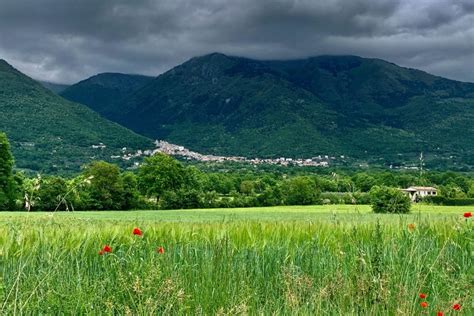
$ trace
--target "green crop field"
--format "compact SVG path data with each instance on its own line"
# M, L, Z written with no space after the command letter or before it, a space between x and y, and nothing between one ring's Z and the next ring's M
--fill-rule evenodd
M435 315L440 311L447 315L470 315L474 314L473 293L473 247L474 233L472 219L463 217L464 212L474 212L474 207L437 207L416 205L409 215L373 215L368 206L332 206L160 211L45 213L0 213L0 314L121 314L138 315L161 314L220 314L389 315ZM140 229L141 235L132 234L135 227ZM428 296L423 299L419 298L420 292ZM453 310L457 303L461 309Z

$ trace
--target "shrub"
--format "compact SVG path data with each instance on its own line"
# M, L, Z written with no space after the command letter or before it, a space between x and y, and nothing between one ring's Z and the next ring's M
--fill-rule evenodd
M465 206L474 205L474 198L448 198L441 196L428 196L423 199L423 202L425 202L437 205L456 206Z
M372 210L376 213L409 213L411 206L411 202L408 196L398 189L389 187L381 186L374 186L370 191Z
M160 208L165 209L188 209L197 208L201 207L201 202L200 193L196 190L190 190L180 189L176 191L167 191L163 193L161 197L159 202Z

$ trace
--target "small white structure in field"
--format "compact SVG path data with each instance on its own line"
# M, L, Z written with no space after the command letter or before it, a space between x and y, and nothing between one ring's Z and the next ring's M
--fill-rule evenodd
M401 190L406 193L414 203L423 198L427 196L436 196L437 194L437 189L433 187L431 187L412 186L406 189Z

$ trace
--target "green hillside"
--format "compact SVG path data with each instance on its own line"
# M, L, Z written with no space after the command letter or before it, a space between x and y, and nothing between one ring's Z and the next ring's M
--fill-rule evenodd
M79 170L81 165L93 159L108 159L112 155L119 154L122 147L141 149L153 147L150 140L103 118L83 105L70 102L58 96L37 82L22 74L4 61L0 60L0 123L0 130L6 133L10 140L15 158L17 167L34 171L57 172L69 172ZM95 149L91 146L102 143L107 147L103 149Z
M301 60L279 61L261 61L215 54L195 58L161 75L114 105L106 116L139 133L150 137L163 139L203 152L232 155L271 157L279 156L296 157L310 157L321 154L350 156L359 160L387 164L395 164L405 161L415 161L422 150L428 160L436 160L436 165L453 164L474 165L474 84L458 82L437 77L418 70L404 68L378 59L367 59L354 56L322 56Z
M74 102L85 104L95 111L106 117L113 118L120 112L120 105L123 98L128 96L152 80L152 77L114 73L102 73L82 81L69 87L60 93L65 98Z

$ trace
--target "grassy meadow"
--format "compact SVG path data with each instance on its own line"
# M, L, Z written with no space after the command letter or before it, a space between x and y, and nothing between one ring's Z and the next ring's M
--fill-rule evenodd
M438 207L415 205L410 215L373 215L368 206L326 206L160 211L45 213L0 213L0 313L8 315L23 314L121 314L138 315L161 314L286 314L331 315L435 315L440 310L446 315L470 315L474 313L473 296L473 218L464 219L463 212L474 212L473 207ZM132 234L135 227L141 228L142 236ZM110 246L110 252L99 253L106 245ZM460 304L460 311L452 309L455 304ZM419 298L420 293L428 294L424 300ZM428 307L421 307L421 302L428 302Z

